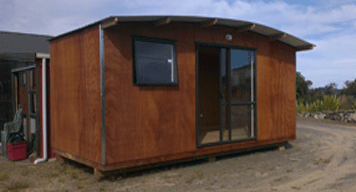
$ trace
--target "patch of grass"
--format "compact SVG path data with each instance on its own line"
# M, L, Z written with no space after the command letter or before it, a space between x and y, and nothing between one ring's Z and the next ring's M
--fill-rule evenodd
M24 176L28 176L31 171L29 169L25 169L21 171L21 175Z
M196 177L194 174L192 177L185 181L185 183L190 184L196 179Z
M297 186L293 186L290 188L297 190L301 189L301 187Z
M62 178L58 178L60 179L57 181L62 183L66 181L66 178L64 177L60 177Z
M83 183L79 182L77 185L77 189L83 189L84 188Z
M6 186L8 190L13 191L18 190L22 190L26 189L30 187L30 183L26 181L11 181L13 182L9 182Z
M317 165L321 163L327 163L325 164L330 163L331 159L330 158L326 159L320 158L318 159L314 159L313 162L316 166Z
M0 181L7 181L9 178L8 174L0 174Z
M71 176L72 179L78 179L79 178L79 174L76 172L72 172L70 176Z
M100 186L99 191L105 191L107 190L103 187L101 187Z
M49 168L38 172L42 178L54 178L59 176L60 174L60 170L55 168Z
M198 177L199 179L203 179L204 177L203 173L199 172L198 173Z

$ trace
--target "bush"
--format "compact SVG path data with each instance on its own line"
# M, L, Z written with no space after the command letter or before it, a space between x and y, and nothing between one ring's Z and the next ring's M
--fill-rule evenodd
M353 96L349 96L344 95L340 96L340 109L347 110L356 110L356 98Z
M340 99L335 95L331 96L325 95L323 95L322 99L315 100L315 101L311 103L306 103L305 106L302 102L298 101L296 104L296 109L297 113L305 112L316 113L314 112L327 111L334 111L339 109L340 103Z
M296 105L296 112L299 113L305 112L305 107L303 103L301 102L297 102Z
M339 109L340 103L340 99L335 95L330 96L326 95L324 95L323 98L321 109L322 110L334 111Z

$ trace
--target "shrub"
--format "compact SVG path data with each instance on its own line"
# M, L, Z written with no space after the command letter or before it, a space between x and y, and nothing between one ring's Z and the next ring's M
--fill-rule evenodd
M305 112L305 107L303 103L301 102L297 102L296 105L296 112L299 113Z
M324 95L323 98L321 109L322 110L334 111L339 109L340 103L340 99L335 95L330 96L326 95Z
M297 113L305 112L316 113L314 112L327 111L334 111L339 109L340 107L340 97L339 99L336 95L330 96L326 95L322 95L324 96L320 99L318 99L311 103L306 103L305 105L300 101L299 100L296 104L296 109ZM356 104L356 99L355 102Z

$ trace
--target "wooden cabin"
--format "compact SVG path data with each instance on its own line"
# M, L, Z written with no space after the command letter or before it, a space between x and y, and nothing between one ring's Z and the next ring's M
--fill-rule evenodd
M84 27L56 37L51 40L51 87L50 102L52 149L58 155L94 167L96 171L107 171L212 155L283 143L296 138L295 80L296 68L296 51L313 49L314 45L288 34L266 26L245 21L215 18L174 16L117 16L104 19Z

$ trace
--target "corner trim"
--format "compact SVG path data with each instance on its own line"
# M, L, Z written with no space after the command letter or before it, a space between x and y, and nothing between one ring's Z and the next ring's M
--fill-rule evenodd
M106 132L105 111L106 113L105 104L105 55L104 36L104 30L100 24L99 27L99 42L100 62L100 75L101 95L101 159L101 163L103 166L106 165Z

